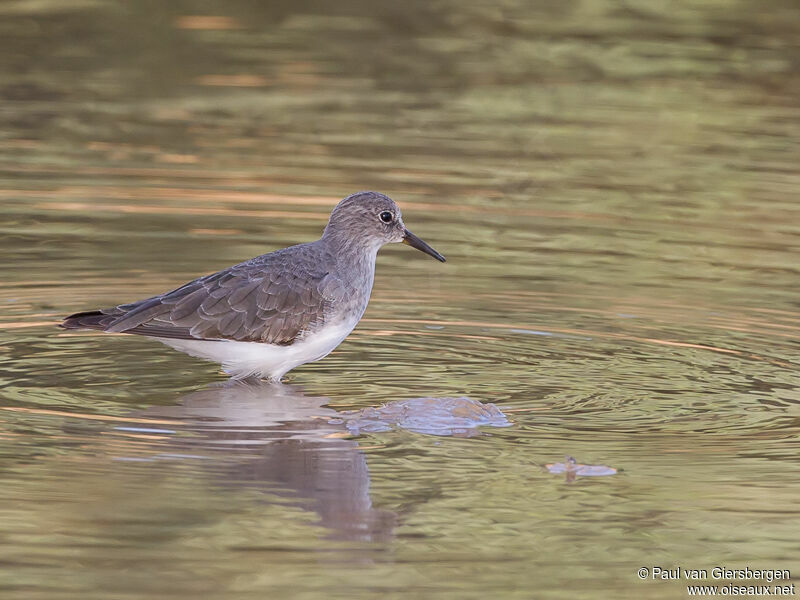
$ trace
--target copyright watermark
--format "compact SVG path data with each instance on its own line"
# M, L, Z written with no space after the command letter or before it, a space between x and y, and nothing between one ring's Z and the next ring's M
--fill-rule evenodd
M674 581L685 582L687 596L718 596L722 597L743 596L769 596L784 597L795 596L795 584L791 582L791 573L789 569L753 568L749 567L735 568L720 566L709 568L689 568L681 566L668 567L652 565L639 567L636 573L639 580Z

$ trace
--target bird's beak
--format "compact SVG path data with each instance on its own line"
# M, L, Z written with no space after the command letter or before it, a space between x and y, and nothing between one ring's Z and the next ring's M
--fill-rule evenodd
M442 262L446 262L445 257L439 253L421 239L406 229L404 233L403 242L404 243L429 255Z

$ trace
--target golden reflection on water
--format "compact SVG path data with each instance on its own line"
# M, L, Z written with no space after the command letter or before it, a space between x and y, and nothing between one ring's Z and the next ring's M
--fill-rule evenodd
M103 211L125 213L166 214L182 215L181 214L219 216L273 218L314 219L327 221L328 213L319 213L283 211L262 211L234 209L189 207L185 206L175 207L162 206L132 205L68 202L48 202L35 204L34 207L49 210L86 212L93 211Z
M196 15L184 15L176 18L174 22L176 28L182 29L205 30L222 30L239 29L243 27L242 23L236 19L228 16Z
M211 86L248 87L260 87L268 85L269 81L262 76L245 74L231 75L205 75L197 77L195 81L200 85Z
M0 410L36 414L57 416L91 420L108 421L119 421L149 424L176 424L180 422L160 419L142 419L127 417L117 417L109 415L103 415L82 413L78 413L63 411L18 407L0 406Z

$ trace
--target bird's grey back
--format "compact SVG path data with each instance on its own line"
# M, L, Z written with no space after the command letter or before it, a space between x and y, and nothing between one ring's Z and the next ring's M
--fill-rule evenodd
M172 291L137 302L103 310L101 326L107 331L133 333L157 337L184 339L215 339L289 344L329 323L344 319L357 321L366 307L371 291L375 257L341 254L321 240L310 243L297 245L257 257L215 273L201 277Z

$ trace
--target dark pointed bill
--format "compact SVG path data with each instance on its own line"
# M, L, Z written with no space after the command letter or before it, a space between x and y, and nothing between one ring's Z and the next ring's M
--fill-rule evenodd
M421 239L406 229L403 240L404 243L429 255L442 262L446 262L445 257L439 253Z

